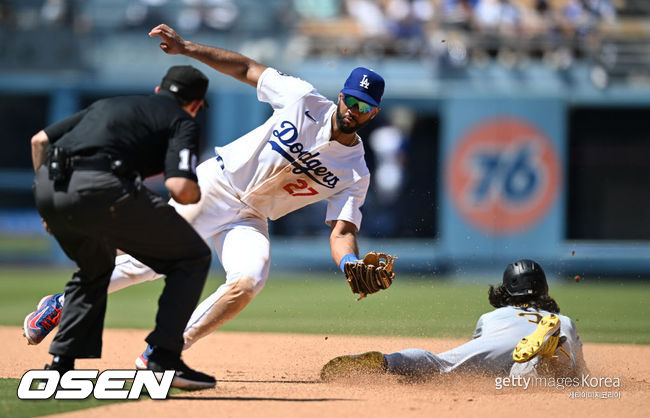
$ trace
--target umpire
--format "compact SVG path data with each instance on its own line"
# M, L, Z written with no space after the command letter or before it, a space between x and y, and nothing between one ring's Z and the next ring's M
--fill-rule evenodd
M155 329L145 339L154 348L147 367L155 371L176 370L173 386L187 389L213 387L216 383L214 377L189 369L180 358L183 342L183 331L200 297L211 261L211 250L194 230L162 197L142 186L140 179L164 172L165 184L172 198L183 204L197 203L201 195L195 172L200 128L194 118L203 105L208 83L206 76L192 66L176 66L170 68L153 95L114 97L97 101L78 113L48 127L36 134L31 140L35 177L35 203L45 223L63 250L79 267L65 287L65 302L58 331L48 351L54 356L52 364L45 366L63 373L74 368L75 358L97 358L101 356L103 327L109 282L118 247L167 277L159 303Z

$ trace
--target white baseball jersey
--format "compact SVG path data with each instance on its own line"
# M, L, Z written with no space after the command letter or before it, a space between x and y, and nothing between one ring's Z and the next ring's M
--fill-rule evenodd
M354 223L359 230L361 222L360 208L364 202L369 183L369 173L364 158L364 149L360 140L353 146L345 146L331 139L332 118L337 106L315 91L309 83L267 68L258 81L257 91L259 100L269 103L274 109L273 114L263 125L225 146L216 148L217 157L201 163L197 168L198 181L201 189L201 199L197 204L183 205L170 201L181 216L188 221L205 240L212 239L217 254L226 273L226 282L196 308L185 330L185 348L232 318L262 289L268 277L270 262L270 243L268 235L267 218L276 219L288 213L320 200L328 200L326 222L342 220ZM157 279L161 276L129 255L119 256L108 289L109 293L140 282Z
M217 154L222 158L224 167L223 172L238 199L264 217L274 220L288 213L315 202L328 199L326 223L338 219L351 222L360 228L361 218L360 208L364 202L369 183L369 172L364 159L364 149L361 141L357 141L355 146L346 146L330 139L332 127L332 116L336 110L336 105L318 93L311 84L297 78L285 75L272 68L267 68L260 77L257 88L258 99L271 105L275 112L263 125L225 146L216 148Z
M524 337L533 333L542 317L550 313L545 311L527 310L510 306L497 309L481 316L478 321L472 340L460 346L437 355L425 350L417 349L410 349L386 355L389 371L397 374L420 375L458 371L468 371L495 374L508 374L514 363L512 352L519 341ZM563 368L567 375L576 374L585 368L582 353L582 345L572 320L565 315L559 315L561 324L560 335L568 338L556 353L559 370Z

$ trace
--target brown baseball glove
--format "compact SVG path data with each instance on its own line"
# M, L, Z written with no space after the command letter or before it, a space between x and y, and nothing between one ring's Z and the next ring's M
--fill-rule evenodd
M353 293L360 295L359 300L382 289L387 289L395 278L393 265L397 257L383 253L369 252L360 260L356 262L347 262L344 267L345 275Z

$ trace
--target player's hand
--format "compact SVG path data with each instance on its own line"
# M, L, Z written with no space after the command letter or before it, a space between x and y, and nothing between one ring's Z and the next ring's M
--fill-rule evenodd
M165 53L173 55L178 54L182 54L185 48L185 41L175 30L164 24L160 24L152 29L149 33L150 38L157 36L161 38L163 42L160 43L160 47Z
M360 300L368 295L390 287L395 278L394 267L394 263L397 257L382 253L370 252L365 255L363 259L352 262L347 262L344 267L344 271L348 283L353 293L361 295L358 300Z

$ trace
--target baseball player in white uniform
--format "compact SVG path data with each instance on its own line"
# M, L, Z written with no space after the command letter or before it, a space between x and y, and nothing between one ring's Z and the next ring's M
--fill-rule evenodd
M329 361L321 370L321 377L326 380L349 376L355 373L388 373L416 377L424 377L453 372L472 372L485 374L526 376L540 373L561 376L576 376L586 371L582 350L582 344L574 324L570 318L560 314L558 305L548 294L548 287L542 267L532 260L520 260L507 266L503 276L503 283L497 287L490 286L489 297L490 303L498 309L480 316L471 341L438 355L422 349L408 349L389 354L375 352L337 357Z
M356 234L361 224L361 209L369 184L369 171L365 163L363 143L356 132L376 117L384 88L384 80L375 72L365 68L357 68L351 72L335 104L322 96L307 82L281 73L236 53L187 41L166 25L158 25L149 34L162 38L161 49L170 54L181 54L200 60L216 70L256 87L258 99L271 105L274 112L264 124L225 146L216 148L216 156L204 162L196 168L202 195L199 203L187 205L170 202L205 240L212 240L226 275L226 282L196 308L185 330L185 349L237 315L263 287L269 274L270 252L267 218L274 220L297 209L321 200L328 201L325 221L331 228L330 243L333 260L343 269L345 263L358 258ZM118 255L109 287L109 293L134 284L162 277L129 255ZM59 321L56 312L64 301L61 296L43 298L32 318L43 309L41 330L30 330L28 339L31 344L38 344ZM138 367L146 365L146 351L138 360Z

